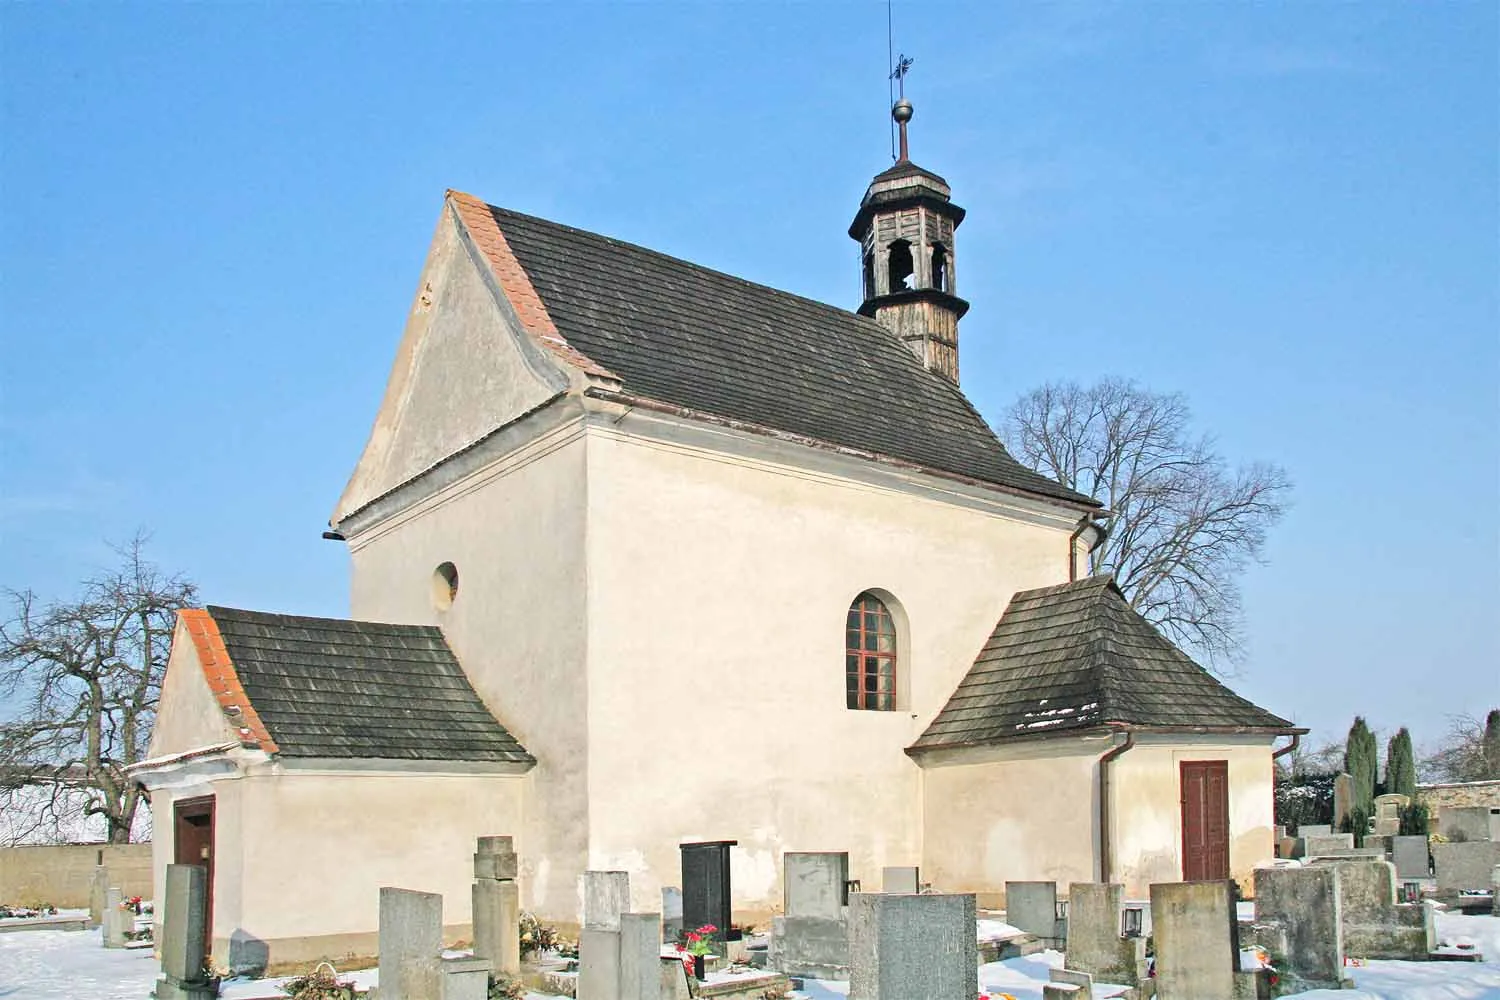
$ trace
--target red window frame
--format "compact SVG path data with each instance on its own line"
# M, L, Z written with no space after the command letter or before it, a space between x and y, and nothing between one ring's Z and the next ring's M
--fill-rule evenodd
M894 621L888 608L879 598L869 593L861 593L849 608L846 620L846 704L849 709L887 711L895 711L897 648Z

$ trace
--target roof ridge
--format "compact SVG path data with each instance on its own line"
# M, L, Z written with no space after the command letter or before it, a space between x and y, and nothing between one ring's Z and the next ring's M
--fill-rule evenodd
M890 332L873 319L824 301L752 280L627 240L533 215L513 209L487 204L489 209L526 220L565 230L570 233L604 241L618 247L645 253L660 259L701 272L705 272L757 290L833 312L856 321L869 332L876 333L900 346L900 342L891 336Z
M264 611L207 604L201 610L216 616L221 613L246 616L254 618L274 618L279 620L312 623L326 627L351 626L369 626L379 628L395 628L416 630L441 636L442 632L440 626L416 623L386 622L348 618L338 618L302 615L293 613Z

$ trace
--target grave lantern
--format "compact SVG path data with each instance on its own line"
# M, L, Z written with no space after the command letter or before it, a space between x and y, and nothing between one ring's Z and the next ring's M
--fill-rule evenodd
M1123 910L1122 935L1126 938L1140 938L1143 928L1143 910L1139 907L1127 907Z

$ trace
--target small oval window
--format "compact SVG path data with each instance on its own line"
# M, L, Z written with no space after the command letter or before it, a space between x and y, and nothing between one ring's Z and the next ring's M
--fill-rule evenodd
M451 607L458 590L458 572L455 565L451 562L443 562L433 572L431 583L433 604L439 610L445 610Z

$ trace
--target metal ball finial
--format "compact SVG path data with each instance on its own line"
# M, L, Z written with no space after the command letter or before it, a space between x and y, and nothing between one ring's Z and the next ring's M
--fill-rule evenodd
M891 114L894 120L903 125L912 119L914 112L911 102L903 97L894 104Z

